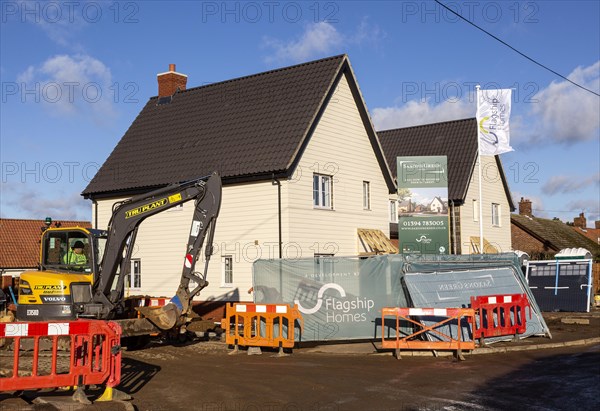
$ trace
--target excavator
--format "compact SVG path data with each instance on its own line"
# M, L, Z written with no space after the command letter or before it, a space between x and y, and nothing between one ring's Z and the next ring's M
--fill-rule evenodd
M16 317L18 321L49 321L85 318L117 321L121 326L124 336L140 336L177 328L182 333L191 319L192 299L209 284L206 278L209 260L213 252L213 240L216 222L221 204L222 185L219 173L215 172L210 175L190 181L174 184L116 203L113 207L111 219L106 230L71 227L48 228L42 233L39 271L22 272L19 283ZM195 206L179 285L175 294L164 307L137 307L135 313L126 303L125 291L131 268L131 259L139 226L145 219L182 204L195 199ZM203 271L195 271L197 260L204 244L205 263Z

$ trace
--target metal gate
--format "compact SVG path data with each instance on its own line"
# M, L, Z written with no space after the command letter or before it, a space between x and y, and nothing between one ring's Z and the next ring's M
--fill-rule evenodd
M563 260L533 261L528 262L526 275L529 285L541 310L547 312L556 311L589 312L590 307L592 272L592 259Z

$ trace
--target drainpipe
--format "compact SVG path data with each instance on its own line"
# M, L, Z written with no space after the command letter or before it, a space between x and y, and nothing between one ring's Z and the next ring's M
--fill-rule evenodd
M280 280L279 288L280 300L283 293L283 283L282 260L281 262L282 256L282 228L281 205L281 183L277 178L276 180L275 176L273 172L272 179L272 185L277 185L278 189L278 232L279 242L278 240L279 246L279 274Z
M456 224L455 205L454 200L451 200L452 208L452 227L454 250L453 250L455 255L457 255L456 233Z
M92 200L92 201L94 208L94 228L97 229L98 227L98 204L96 200Z
M278 187L278 233L279 255L280 260L282 257L282 224L281 201L281 184L280 182L275 176L273 172L272 179L272 185L277 185Z

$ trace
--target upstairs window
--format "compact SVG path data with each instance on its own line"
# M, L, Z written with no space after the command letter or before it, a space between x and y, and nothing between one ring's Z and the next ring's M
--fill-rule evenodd
M369 210L371 209L370 205L370 182L366 181L363 181L363 209L365 210Z
M314 208L332 209L332 187L331 176L324 175L315 173L313 176L313 204Z
M501 223L500 214L500 204L494 203L492 203L492 225L498 227L500 227Z

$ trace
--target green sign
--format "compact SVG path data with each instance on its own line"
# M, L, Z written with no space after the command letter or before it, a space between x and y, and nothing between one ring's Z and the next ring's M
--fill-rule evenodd
M411 156L411 157L397 157L398 205L399 220L398 227L400 253L437 254L449 254L449 229L447 156Z

